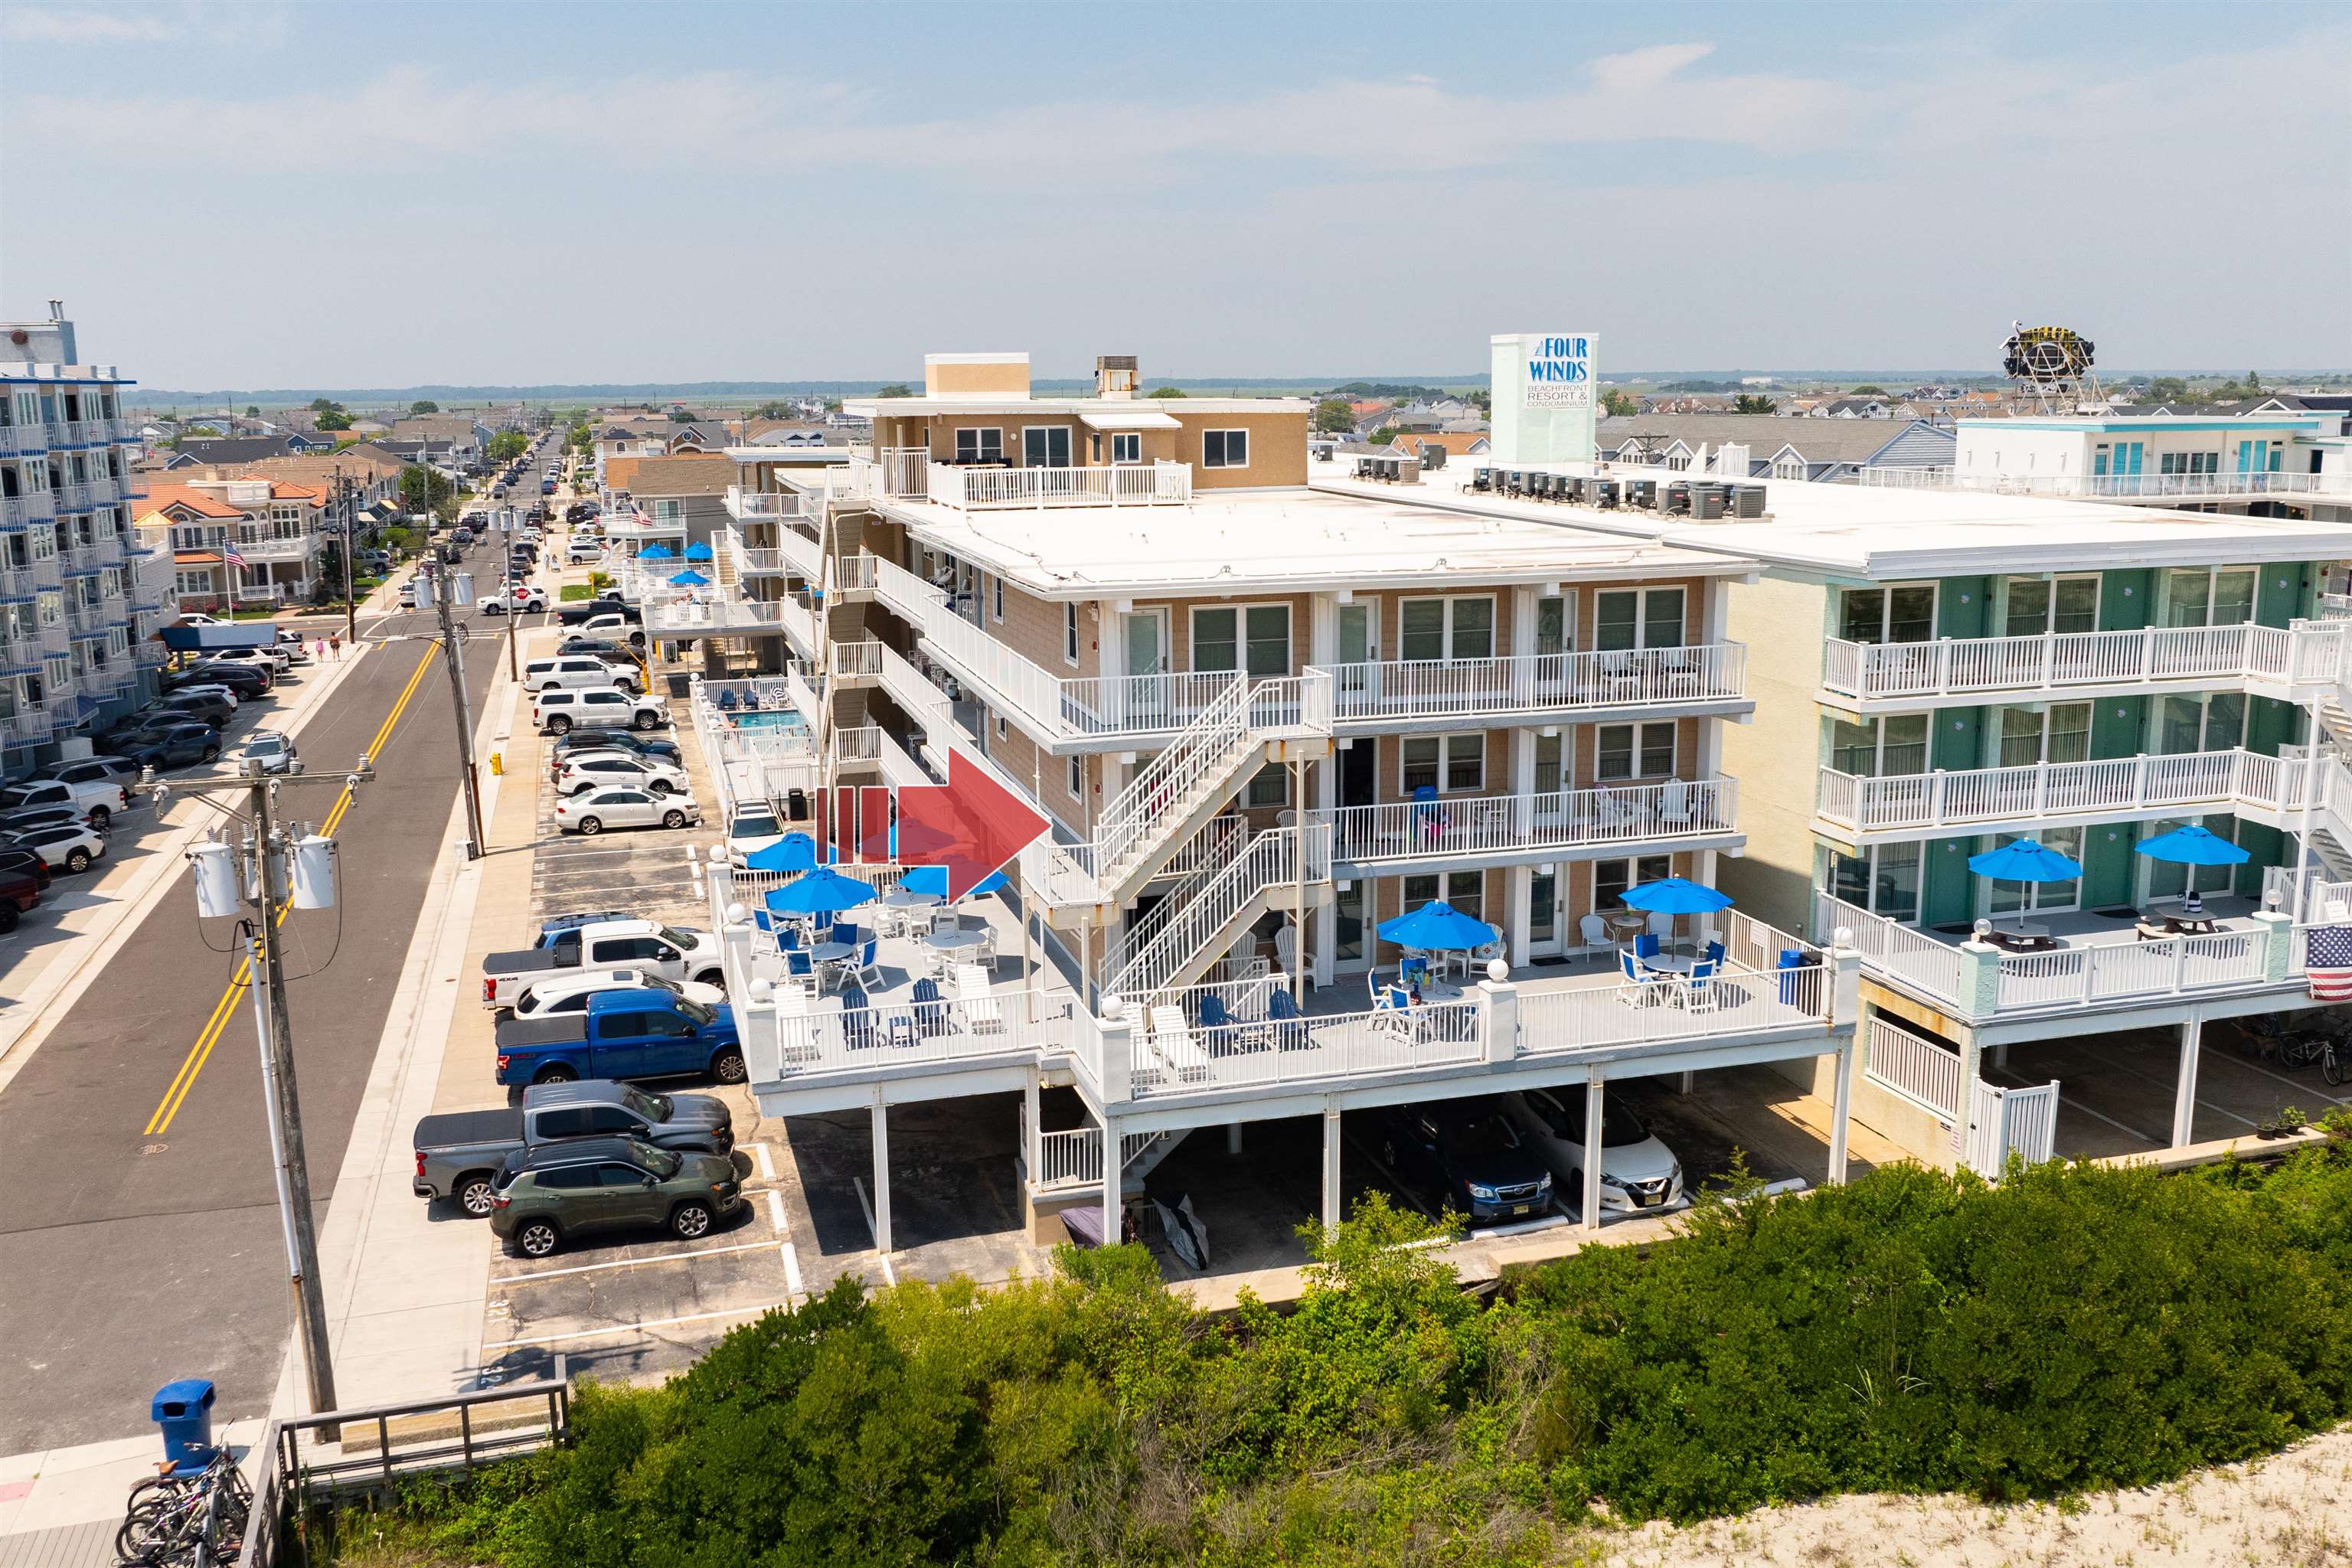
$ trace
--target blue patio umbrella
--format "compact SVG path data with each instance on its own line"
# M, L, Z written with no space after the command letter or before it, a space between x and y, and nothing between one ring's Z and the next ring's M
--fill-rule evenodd
M1713 912L1729 907L1735 900L1718 890L1680 877L1671 877L1629 888L1621 897L1625 905L1648 911L1675 914Z
M2249 860L2250 852L2192 823L2135 844L2135 852L2160 861L2194 866L2237 865Z
M672 575L668 580L671 584L694 586L708 585L709 579L698 572L689 569Z
M710 560L714 556L711 548L707 542L696 542L688 545L685 551L685 558L688 560Z
M2079 861L2029 838L2019 838L1990 851L1969 858L1969 869L1992 879L2034 883L2069 880L2080 877L2084 868ZM2021 926L2024 913L2021 905L2019 921Z
M851 908L873 900L877 895L873 886L824 867L812 870L793 883L768 892L765 901L770 910L782 913L826 913Z
M1398 945L1425 951L1466 950L1481 947L1495 940L1495 930L1486 922L1454 910L1444 900L1433 900L1420 909L1388 921L1378 927L1378 936Z
M745 866L748 870L800 872L814 869L816 864L813 837L806 833L793 832L786 835L775 842L751 852L745 857Z
M638 560L673 559L673 552L665 546L658 544L655 544L640 550L637 554Z
M911 868L900 879L900 886L908 893L944 898L947 889L948 868L942 866L923 866ZM1002 890L1009 884L1001 872L991 874L969 890L967 897Z

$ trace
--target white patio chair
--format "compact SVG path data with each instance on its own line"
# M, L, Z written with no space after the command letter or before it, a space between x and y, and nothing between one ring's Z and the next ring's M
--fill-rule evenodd
M1580 918L1579 926L1580 934L1584 946L1594 951L1596 959L1604 957L1614 945L1610 939L1606 925L1598 913L1589 912Z
M1193 1039L1181 1005L1164 1004L1150 1009L1151 1046L1154 1053L1180 1082L1206 1082L1212 1072L1206 1051Z
M955 966L953 977L959 1002L968 1030L974 1035L1004 1033L1006 1026L1000 1004L983 970L979 964L967 963Z
M1672 779L1661 787L1657 817L1661 827L1687 831L1696 825L1696 817L1690 799L1690 785L1678 779Z

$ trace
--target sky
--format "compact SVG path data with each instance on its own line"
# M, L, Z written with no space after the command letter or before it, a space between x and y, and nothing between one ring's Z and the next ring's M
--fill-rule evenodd
M1491 332L1578 330L1596 336L1600 369L1901 368L1994 371L2011 320L2079 328L2110 370L2298 369L2352 366L2352 10L2335 3L1973 5L811 5L699 3L42 4L0 3L0 319L40 318L62 296L89 358L163 388L917 377L924 352L1026 350L1038 376L1087 374L1097 353L1138 353L1146 377L1454 374L1482 370Z

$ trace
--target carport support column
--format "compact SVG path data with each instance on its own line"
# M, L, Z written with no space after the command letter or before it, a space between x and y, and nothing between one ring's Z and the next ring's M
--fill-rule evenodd
M1580 1198L1582 1230L1589 1236L1600 1235L1602 1176L1602 1098L1605 1082L1597 1065L1590 1070L1585 1097L1585 1123L1581 1145L1585 1152L1581 1194Z
M1327 1100L1323 1113L1322 1176L1321 1184L1322 1222L1327 1231L1334 1229L1340 1224L1342 1210L1341 1175L1341 1111L1336 1103Z
M1121 1223L1123 1202L1123 1139L1121 1120L1107 1113L1101 1120L1104 1160L1104 1179L1102 1184L1102 1224L1103 1246L1118 1246L1123 1239Z
M2180 1026L2180 1052L2177 1077L2176 1098L2171 1132L2171 1148L2180 1148L2193 1142L2193 1118L2201 1042L2201 1016L2192 1013Z
M874 1200L875 1238L877 1250L886 1257L894 1250L892 1242L887 1103L878 1088L870 1110L871 1135L875 1187Z
M1832 1123L1826 1181L1832 1184L1843 1184L1846 1180L1853 1079L1855 1055L1853 1034L1843 1036L1833 1055L1834 1069Z

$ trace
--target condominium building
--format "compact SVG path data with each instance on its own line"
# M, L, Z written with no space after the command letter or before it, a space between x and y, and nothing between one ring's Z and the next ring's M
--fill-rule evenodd
M7 347L0 352L0 745L7 771L14 773L53 754L56 741L108 723L141 699L145 663L134 651L133 591L151 622L167 607L144 564L131 521L143 489L130 468L139 438L121 408L121 389L131 384L115 367L80 362L74 326L55 300L48 321L0 324Z
M749 925L761 874L714 867L710 894L742 994L755 1090L770 1114L875 1106L883 1145L887 1104L1019 1089L1028 1099L1020 1157L1033 1200L1111 1201L1187 1129L1306 1116L1323 1120L1326 1213L1337 1214L1340 1117L1397 1101L1574 1082L1597 1118L1604 1082L1771 1060L1848 1059L1859 963L1734 910L1683 924L1700 978L1664 990L1620 968L1626 889L1676 875L1705 882L1744 847L1742 784L1723 768L1725 736L1753 714L1747 649L1725 629L1736 590L1760 564L1735 554L1444 511L1411 497L1343 498L1308 487L1307 405L1285 399L1137 400L1133 361L1106 356L1093 397L1031 397L1022 355L933 355L920 396L850 401L876 444L846 463L816 468L744 452L708 587L671 585L660 568L624 574L656 637L703 642L719 747L749 755L780 704L794 709L844 777L924 784L980 752L984 768L1049 816L1053 833L1018 858L995 970L950 1005L904 999L888 953L866 1014L803 1011L784 963ZM1493 926L1494 939L1419 1006L1384 1006L1405 952L1378 935L1381 922L1438 899ZM1049 1154L1035 1097L1054 1084L1076 1089L1087 1119ZM1825 1169L1843 1170L1842 1121ZM719 675L772 672L722 689Z

